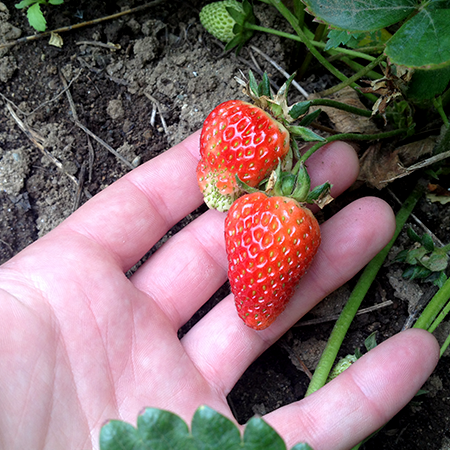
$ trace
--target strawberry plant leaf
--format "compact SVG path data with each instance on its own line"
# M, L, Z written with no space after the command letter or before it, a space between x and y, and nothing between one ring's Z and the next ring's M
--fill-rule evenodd
M49 3L53 5L58 5L63 4L64 0L48 0Z
M192 434L195 441L196 448L209 449L234 450L240 448L241 440L241 436L239 431L235 424L230 420L207 406L201 406L196 412L192 421Z
M195 449L187 424L178 416L170 412L154 408L147 408L142 415L138 416L137 424L137 428L123 422L115 420L111 421L102 428L100 435L100 446L101 450L166 450L170 449L177 450L186 450Z
M168 411L155 408L147 408L142 415L138 416L137 428L125 422L118 420L112 420L102 427L100 434L100 450L241 450L286 450L285 443L275 430L260 418L251 419L246 426L243 439L237 426L229 419L207 406L200 406L194 415L190 432L186 423L178 416ZM300 443L291 450L313 450L306 444Z
M385 52L390 59L392 63L412 68L423 69L435 69L450 65L450 10L447 2L431 2L428 7L421 11L405 23L394 35L391 40L387 43ZM441 5L446 5L446 9L433 7L434 3Z
M23 0L17 4L15 4L15 7L18 9L22 9L31 5L36 2L34 1L36 0Z
M428 100L433 98L437 95L443 93L450 81L450 67L446 67L442 69L430 70L415 70L411 80L408 85L408 89L407 94L410 99L417 101Z
M245 428L244 435L244 445L241 447L245 450L286 450L286 446L283 440L274 429L267 424L263 419L254 417L255 418L250 419Z
M116 450L120 449L125 450L130 449L138 449L138 446L141 442L138 431L130 424L117 420L109 421L105 426L102 427L100 434L100 448L103 450Z
M417 6L415 2L410 0L373 0L369 2L365 0L303 0L307 7L307 11L314 15L318 20L326 23L335 28L351 32L366 31L372 31L384 28L405 19L416 10Z
M42 32L46 30L46 20L40 8L39 3L35 3L28 8L27 13L27 17L30 25L37 31Z

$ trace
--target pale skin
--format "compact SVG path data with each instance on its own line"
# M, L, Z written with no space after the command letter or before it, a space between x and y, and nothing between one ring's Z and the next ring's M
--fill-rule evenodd
M124 274L177 222L203 202L196 182L195 169L199 158L197 134L127 175L92 199L53 231L31 245L0 268L0 449L97 449L100 427L109 419L121 419L135 424L137 415L146 406L169 409L189 421L199 405L207 405L232 418L225 397L249 364L271 345L303 315L323 298L357 273L392 238L394 218L389 206L375 197L356 200L321 226L323 240L319 253L287 309L267 330L257 332L245 326L236 313L231 295L224 299L179 341L177 331L214 293L226 280L227 267L223 233L224 212L208 211L174 236L128 279ZM438 361L438 346L433 337L425 331L409 330L391 338L366 355L335 380L305 399L268 414L265 418L285 439L288 447L306 440L315 450L350 448L383 424L409 401L429 376ZM308 163L313 186L328 180L334 184L332 194L336 196L352 184L358 173L358 158L351 147L342 143L334 143L315 154Z

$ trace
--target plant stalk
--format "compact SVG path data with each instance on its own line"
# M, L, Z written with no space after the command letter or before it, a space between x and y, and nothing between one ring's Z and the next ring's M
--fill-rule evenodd
M331 142L339 140L373 140L389 138L403 134L407 134L408 130L407 128L403 128L382 133L370 134L344 133L339 134L329 137L324 141L318 142L311 147L301 158L299 162L304 162L321 147Z
M422 313L419 317L414 325L414 328L419 328L424 329L430 331L430 329L434 330L443 318L445 317L444 312L447 307L445 306L449 300L450 296L450 278L448 278L442 287L438 291L430 301L427 305ZM441 311L443 315L439 321L436 325L433 322Z
M393 236L390 242L368 263L351 294L338 319L332 331L318 365L314 373L305 396L307 396L319 389L325 384L330 371L336 358L344 338L365 296L387 256L392 246L397 238L419 199L423 193L423 187L420 181L415 187L398 212L396 216L396 228Z

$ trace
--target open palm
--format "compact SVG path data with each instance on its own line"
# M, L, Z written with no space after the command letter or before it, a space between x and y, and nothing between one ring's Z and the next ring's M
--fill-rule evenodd
M5 449L86 449L98 447L98 434L105 421L115 417L135 423L137 414L146 406L169 409L189 421L199 405L205 404L230 417L226 396L248 365L314 305L360 270L388 241L393 231L393 216L387 205L376 198L359 199L322 225L323 243L310 271L302 280L296 295L286 310L269 329L259 333L247 328L236 314L232 296L226 298L189 331L180 342L176 332L226 280L226 259L223 234L224 214L209 210L170 239L129 279L125 274L171 227L201 204L202 199L196 183L195 170L198 159L198 133L181 144L127 175L88 202L56 229L27 248L0 268L0 448ZM306 399L267 415L266 420L292 445L299 441L306 441L315 448L349 448L385 422L411 398L433 369L438 353L435 341L428 333L415 330L400 334L376 348L334 381ZM333 194L338 195L354 181L359 166L352 148L337 142L315 155L308 164L313 186L328 179L334 183Z

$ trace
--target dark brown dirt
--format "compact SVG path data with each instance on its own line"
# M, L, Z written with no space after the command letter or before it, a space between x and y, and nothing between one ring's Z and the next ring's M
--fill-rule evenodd
M254 64L246 48L238 58L232 53L224 53L220 44L202 29L197 14L207 0L193 0L185 2L167 2L139 13L61 34L65 44L60 48L49 45L47 38L23 43L0 53L0 262L4 262L32 242L45 234L70 215L75 208L126 173L130 168L91 138L89 143L85 132L72 121L75 113L80 122L134 165L147 161L199 128L212 107L228 99L240 97L234 77ZM333 320L319 325L294 327L250 366L229 396L229 402L239 422L243 423L255 414L261 414L302 398L308 384L308 378L299 368L298 357L312 370L333 326ZM450 381L448 356L444 356L437 369L425 387L429 393L417 398L365 445L364 449L450 449ZM375 330L379 342L400 331L405 323L413 300L430 298L435 290L431 286L403 280L399 264L386 264L364 302L363 308L388 300L394 301L390 307L356 317L342 351L342 356L364 346L364 339ZM49 28L56 28L108 15L146 3L132 0L115 1L82 0L46 9ZM289 71L294 71L300 54L295 46L274 36L259 35L251 43L261 49ZM450 222L447 207L423 199L415 210L416 215L445 243L450 242ZM23 13L8 2L0 5L0 40L33 34ZM354 284L353 280L328 298L304 320L339 313ZM325 218L354 198L369 194L382 196L397 210L397 205L387 191L374 191L362 186L345 195L322 213ZM18 116L41 137L45 150L39 149L20 129L6 106L8 102ZM276 13L258 3L256 13L264 25L285 29L286 25ZM326 74L310 75L304 87L310 92L328 87L333 80ZM227 283L180 332L181 335L229 290ZM263 59L254 54L261 68L268 71L273 81L279 84L283 81L279 73ZM413 179L390 186L399 199L405 199ZM203 206L178 224L159 245L203 211ZM71 110L61 77L69 84L76 111ZM407 244L403 233L389 259ZM95 45L109 42L121 46L114 50Z

